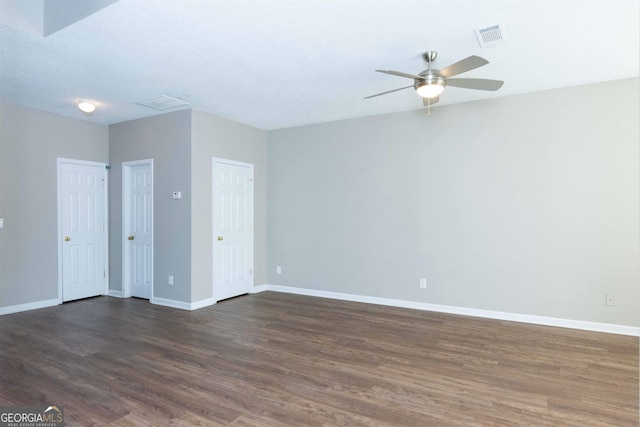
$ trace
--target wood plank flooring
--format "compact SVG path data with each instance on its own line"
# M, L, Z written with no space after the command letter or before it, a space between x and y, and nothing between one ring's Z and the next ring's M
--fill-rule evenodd
M638 338L516 323L276 293L266 292L229 300L207 308L190 312L153 305L143 300L100 297L40 310L0 316L0 405L59 405L64 408L66 425L279 427L284 426L548 426L638 426Z

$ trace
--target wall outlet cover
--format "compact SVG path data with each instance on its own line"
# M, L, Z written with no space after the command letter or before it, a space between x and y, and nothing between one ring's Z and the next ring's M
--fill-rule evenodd
M615 295L613 294L606 294L606 302L605 302L607 306L615 306Z

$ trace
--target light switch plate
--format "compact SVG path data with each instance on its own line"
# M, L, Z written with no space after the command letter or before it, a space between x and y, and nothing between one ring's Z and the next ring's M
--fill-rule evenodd
M4 228L4 219L2 218L0 218L0 229Z

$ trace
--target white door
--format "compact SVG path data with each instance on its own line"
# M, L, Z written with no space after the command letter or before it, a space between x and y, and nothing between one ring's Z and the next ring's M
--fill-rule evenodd
M62 302L106 294L108 286L106 270L107 242L107 221L106 206L107 176L105 164L76 163L59 159L59 203L61 250L61 266Z
M213 270L213 294L216 301L248 293L253 285L253 165L249 164L213 158Z
M125 250L122 254L128 259L125 263L125 291L123 296L131 296L150 299L152 295L153 271L153 179L151 161L144 161L140 162L123 162L123 182L124 188L123 195L125 199L123 204L125 220L123 224Z

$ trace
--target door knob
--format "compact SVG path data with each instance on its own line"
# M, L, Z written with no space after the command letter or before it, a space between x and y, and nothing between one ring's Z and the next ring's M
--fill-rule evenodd
M223 239L223 237L222 236L218 236L217 239L218 241L222 241Z
M128 237L128 240L134 240L134 236L132 235Z
M64 239L64 241L69 241L72 239L68 236L65 236Z

